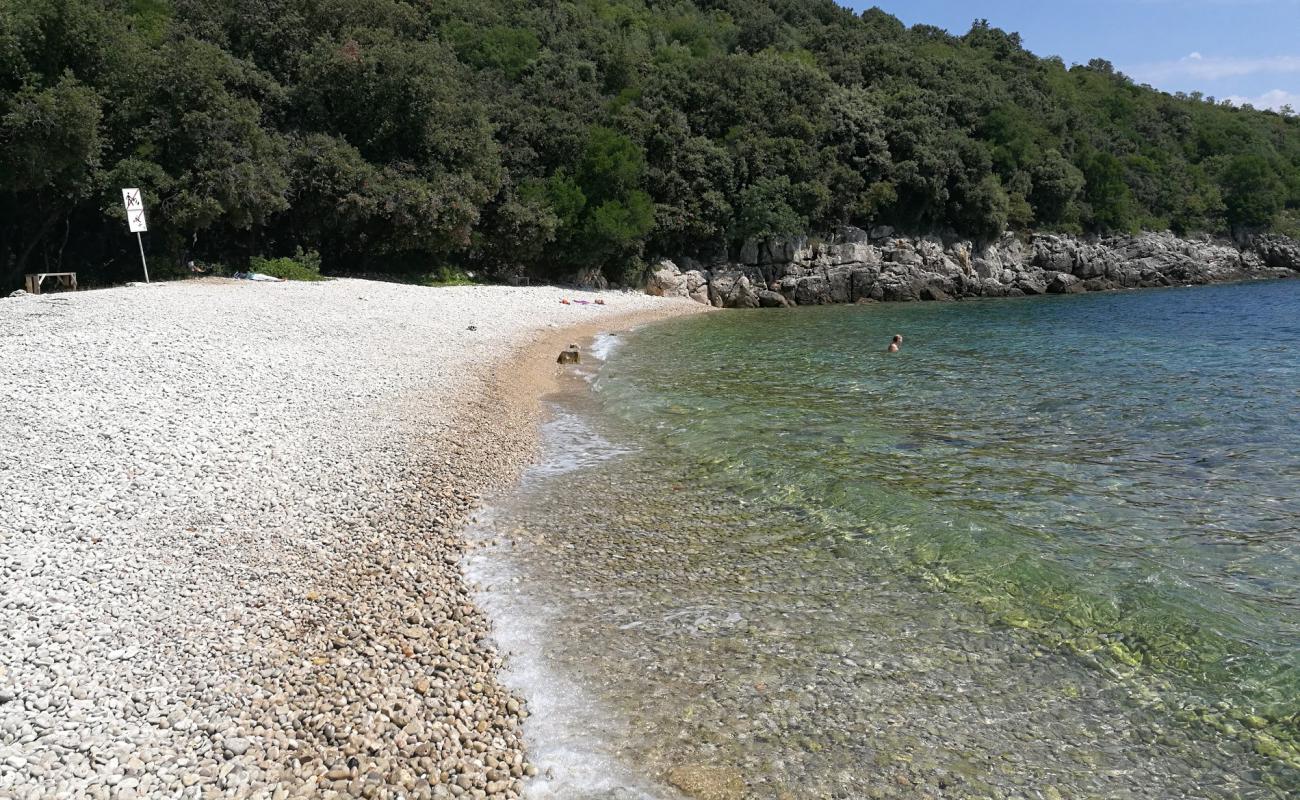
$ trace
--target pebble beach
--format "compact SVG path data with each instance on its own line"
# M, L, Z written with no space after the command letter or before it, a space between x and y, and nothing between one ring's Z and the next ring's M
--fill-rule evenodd
M506 487L535 452L538 399L556 375L555 352L580 337L703 308L693 301L534 287L415 287L355 280L268 284L205 280L0 300L0 677L0 798L266 797L517 797L532 771L520 734L527 708L497 681L501 660L461 571L463 522L483 493ZM560 303L600 298L606 305Z

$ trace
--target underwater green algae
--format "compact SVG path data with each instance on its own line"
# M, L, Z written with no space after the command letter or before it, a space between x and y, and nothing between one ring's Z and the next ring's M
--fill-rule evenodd
M1295 284L1277 284L1012 302L821 309L715 315L645 330L620 352L598 383L602 404L650 447L681 452L680 479L773 507L797 509L817 547L883 557L928 586L981 609L989 619L1069 654L1131 687L1135 698L1250 742L1258 752L1300 769L1300 555L1300 497L1300 293ZM908 334L901 358L879 352L895 330Z
M647 328L628 338L586 389L559 399L545 466L499 509L485 531L500 624L516 613L534 633L516 656L542 666L524 692L553 726L528 734L547 779L533 785L532 798L677 797L663 785L677 769L719 769L760 800L799 798L1290 798L1300 791L1297 726L1300 667L1300 282L1024 301L714 314ZM900 358L882 354L890 334L907 336Z

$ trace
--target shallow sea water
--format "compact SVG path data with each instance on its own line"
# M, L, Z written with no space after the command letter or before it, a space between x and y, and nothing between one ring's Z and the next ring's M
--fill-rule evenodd
M475 534L485 545L471 561L517 685L530 701L528 736L542 774L528 789L534 798L676 798L672 784L703 775L757 798L977 797L1004 798L1291 797L1300 785L1300 286L1295 282L956 304L890 305L713 314L644 328L617 346L604 339L605 364L555 399L546 459L480 521ZM901 355L881 352L895 331L907 336Z

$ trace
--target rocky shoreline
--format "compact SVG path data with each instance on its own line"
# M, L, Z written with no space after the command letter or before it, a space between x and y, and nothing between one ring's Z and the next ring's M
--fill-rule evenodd
M653 296L688 297L700 303L727 308L777 307L882 301L940 301L984 297L1007 297L1215 283L1300 276L1300 242L1280 236L1255 235L1241 242L1210 238L1180 238L1168 232L1098 238L1038 234L1025 238L1007 233L996 242L978 246L969 241L939 238L897 236L891 228L862 229L844 226L824 240L812 238L746 244L737 259L703 263L691 258L660 261L652 270L645 290Z
M15 299L0 307L0 410L0 495L5 498L0 544L0 797L514 798L530 771L519 729L527 708L497 680L501 662L460 568L463 522L483 491L508 484L535 452L539 396L555 377L554 351L582 333L700 309L697 305L610 294L606 306L560 304L574 293L551 288L468 287L429 289L347 280L316 284L247 284L216 280Z

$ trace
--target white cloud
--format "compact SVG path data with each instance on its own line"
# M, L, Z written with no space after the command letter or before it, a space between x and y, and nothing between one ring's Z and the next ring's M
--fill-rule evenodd
M1300 73L1300 55L1286 55L1256 58L1228 57L1206 57L1197 51L1180 59L1134 66L1125 72L1139 81L1157 85L1179 79L1186 80L1207 81L1261 74L1289 74Z
M1224 98L1237 105L1249 104L1257 109L1269 108L1275 110L1280 110L1285 106L1289 106L1294 110L1300 111L1300 92L1291 92L1280 89L1274 89L1256 97L1232 96Z

